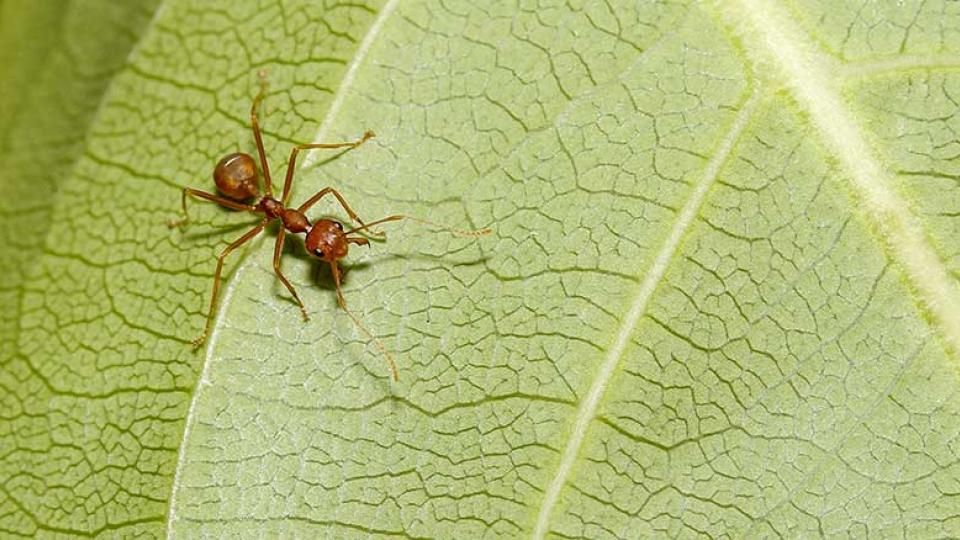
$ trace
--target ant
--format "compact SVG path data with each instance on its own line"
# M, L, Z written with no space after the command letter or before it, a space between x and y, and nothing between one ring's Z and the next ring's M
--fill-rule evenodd
M430 221L406 215L392 215L367 224L361 219L336 189L329 187L320 190L296 208L287 207L297 158L300 151L314 149L356 148L375 136L372 131L366 131L360 139L348 142L299 144L291 149L281 198L275 198L259 125L257 110L266 93L266 78L264 72L259 72L260 89L253 101L250 112L252 128L264 180L265 194L261 196L259 188L259 174L253 157L245 153L234 153L224 156L215 166L213 176L217 188L224 196L188 187L184 188L181 199L184 217L167 223L173 229L188 223L187 198L191 197L202 201L213 202L228 208L263 215L259 223L225 248L218 256L210 304L203 333L192 342L195 349L202 344L209 333L215 311L224 260L232 252L261 233L272 221L279 220L283 223L276 238L273 260L274 271L299 305L304 321L309 319L308 311L296 290L282 272L280 261L286 233L305 234L304 245L310 255L329 264L340 306L360 329L373 341L384 356L390 368L393 380L398 380L398 372L392 356L386 348L362 323L359 317L347 308L341 286L342 274L337 262L347 255L349 244L369 246L369 239L351 235L364 231L377 236L383 236L382 232L370 230L372 226L406 219L444 230L458 236L479 236L489 234L491 229L469 230L452 229ZM305 213L327 194L333 195L352 220L361 225L345 231L342 223L329 219L320 219L311 224Z

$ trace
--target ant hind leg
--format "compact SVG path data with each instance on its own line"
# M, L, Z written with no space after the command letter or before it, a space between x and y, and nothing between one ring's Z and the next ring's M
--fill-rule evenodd
M263 221L224 249L218 257L218 262L214 276L214 283L209 308L203 333L192 342L194 348L199 348L208 336L215 312L221 277L224 260L231 252L256 236L264 229L268 222L265 218Z
M178 228L189 222L189 215L187 209L187 200L188 196L192 197L199 200L213 202L232 209L244 211L255 212L259 211L255 206L238 202L233 200L200 190L189 188L184 188L182 192L182 201L183 218L168 221L168 227L173 228Z

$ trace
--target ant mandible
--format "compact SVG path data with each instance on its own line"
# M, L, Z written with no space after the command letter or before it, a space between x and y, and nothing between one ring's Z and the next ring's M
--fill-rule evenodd
M308 254L329 264L337 293L338 303L358 327L373 341L384 356L390 368L393 380L398 380L397 368L389 351L362 323L359 317L347 308L341 286L342 276L338 261L347 255L349 244L369 246L369 239L350 235L366 230L375 235L383 234L369 230L372 226L388 222L408 219L445 230L459 236L479 236L489 234L490 229L468 231L448 228L428 220L405 215L393 215L365 224L336 189L329 187L320 190L298 207L287 208L297 157L300 151L312 149L356 148L376 135L371 131L366 131L360 139L349 142L298 144L291 149L282 194L279 200L273 196L271 178L260 131L257 110L266 93L265 72L259 72L260 89L253 101L250 112L252 129L263 174L265 196L260 194L257 168L253 157L245 153L234 153L224 156L215 166L213 175L216 186L223 196L188 187L183 189L181 200L184 218L168 223L171 228L180 227L189 221L186 204L188 196L202 201L213 202L232 209L264 215L261 221L246 233L223 249L218 257L211 298L203 333L192 342L195 348L202 344L209 333L215 311L224 260L232 252L258 235L274 220L280 220L282 224L275 242L273 265L276 275L289 291L300 307L304 320L310 319L307 310L296 290L282 272L280 262L286 233L305 234L304 244ZM350 217L361 226L344 231L343 224L333 220L321 219L312 224L304 214L327 194L332 194ZM253 199L258 199L255 205L248 203Z

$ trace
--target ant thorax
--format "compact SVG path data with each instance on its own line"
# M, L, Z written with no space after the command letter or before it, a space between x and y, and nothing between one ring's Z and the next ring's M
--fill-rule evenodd
M311 224L305 215L297 209L287 208L279 201L269 196L265 196L259 202L257 206L258 210L264 213L267 219L281 219L285 229L293 233L300 233L309 231L311 228Z
M311 225L307 217L299 211L295 209L283 209L283 210L280 216L284 226L289 232L296 233L309 232L311 229Z

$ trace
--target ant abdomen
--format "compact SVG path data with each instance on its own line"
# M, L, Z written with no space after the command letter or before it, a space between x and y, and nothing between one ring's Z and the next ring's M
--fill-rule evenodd
M218 190L232 199L240 201L259 197L258 173L254 159L249 154L241 153L232 153L222 158L215 167L213 175Z

